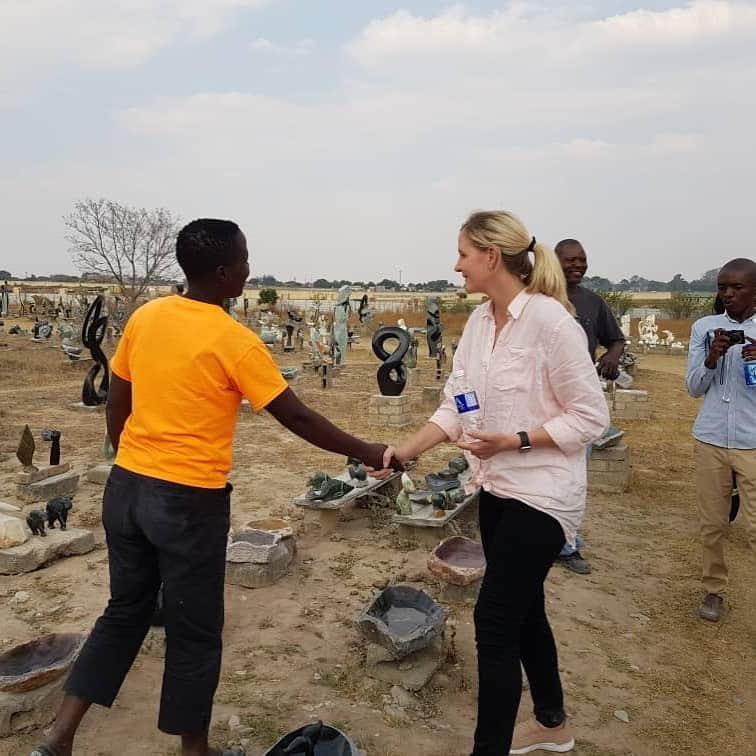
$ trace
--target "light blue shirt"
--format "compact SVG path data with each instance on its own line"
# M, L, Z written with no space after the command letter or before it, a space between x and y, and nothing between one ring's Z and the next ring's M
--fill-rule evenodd
M714 329L743 330L747 336L756 339L756 316L739 323L725 314L704 317L694 323L691 332L686 383L688 391L692 397L705 397L692 431L694 438L705 443L725 448L740 449L756 449L756 386L748 386L745 381L742 354L742 345L735 345L729 348L713 370L708 369L704 363L714 336Z

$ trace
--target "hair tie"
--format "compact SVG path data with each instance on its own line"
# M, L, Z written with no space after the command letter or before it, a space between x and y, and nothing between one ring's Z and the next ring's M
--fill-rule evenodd
M526 249L525 252L533 252L536 244L536 240L535 236L533 236L530 243Z

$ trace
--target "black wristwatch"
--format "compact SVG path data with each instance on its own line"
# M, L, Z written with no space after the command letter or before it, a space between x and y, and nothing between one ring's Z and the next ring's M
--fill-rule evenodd
M528 435L526 431L521 431L517 433L520 440L520 445L519 450L522 454L528 452L533 448Z

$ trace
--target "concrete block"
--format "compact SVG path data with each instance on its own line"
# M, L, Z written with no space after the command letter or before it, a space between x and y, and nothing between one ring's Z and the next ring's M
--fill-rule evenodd
M54 497L72 494L77 490L80 474L72 472L68 472L63 474L54 476L37 482L26 485L17 484L17 497L28 503L39 501L47 501Z
M592 457L589 462L588 467L589 473L594 472L605 472L609 470L609 462L604 460L595 459Z
M70 471L70 462L56 465L48 465L41 467L37 470L26 472L21 472L16 475L16 483L20 485L27 485Z

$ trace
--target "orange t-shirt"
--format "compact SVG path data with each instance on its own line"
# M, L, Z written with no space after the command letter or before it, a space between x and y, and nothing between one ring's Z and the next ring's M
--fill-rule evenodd
M178 296L171 296L147 303L134 312L128 322L111 364L112 372L132 385L132 411L122 432L115 462L126 470L167 481L203 488L221 488L225 486L232 459L232 441L242 394L247 397L255 411L262 409L286 389L287 385L269 351L256 334L234 320L220 307Z

